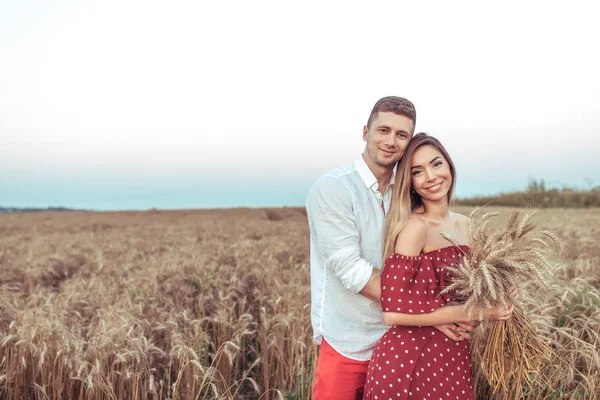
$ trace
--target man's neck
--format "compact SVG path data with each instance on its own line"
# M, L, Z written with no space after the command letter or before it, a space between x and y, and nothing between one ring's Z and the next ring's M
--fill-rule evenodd
M378 185L378 191L384 194L391 179L392 173L393 175L394 165L388 167L379 165L374 162L369 156L364 153L362 155L363 159L375 177L377 181Z

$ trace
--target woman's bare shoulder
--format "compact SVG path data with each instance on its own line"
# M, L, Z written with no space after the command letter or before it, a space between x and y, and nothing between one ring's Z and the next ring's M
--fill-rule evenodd
M396 242L395 253L411 256L417 256L420 254L426 243L428 226L419 216L413 214L405 226L400 233Z

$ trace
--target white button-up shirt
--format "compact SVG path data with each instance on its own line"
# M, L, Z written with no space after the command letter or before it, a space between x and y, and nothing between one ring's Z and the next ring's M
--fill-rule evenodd
M368 282L374 268L381 270L385 216L382 203L387 214L390 206L394 175L383 196L379 191L376 178L361 156L352 164L337 168L320 177L309 190L306 206L310 231L311 312L314 341L319 345L323 338L339 353L354 360L369 360L377 343L388 328L383 319L380 304L358 294Z

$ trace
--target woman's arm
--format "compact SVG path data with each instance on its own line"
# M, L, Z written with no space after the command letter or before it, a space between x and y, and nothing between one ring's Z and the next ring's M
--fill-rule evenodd
M467 312L462 305L456 305L454 306L446 306L440 307L429 313L417 314L410 314L394 312L383 312L384 320L387 325L418 326L433 326L452 323L465 323L478 318L478 314L473 313L470 319Z
M467 323L478 320L481 306L475 306L470 316L468 312L463 305L451 305L437 308L433 312L421 314L410 314L394 312L383 312L385 322L389 325L418 326L433 326L451 323ZM497 305L490 309L485 310L483 318L495 320L504 320L509 319L513 311L513 306L511 303L508 308L501 305Z

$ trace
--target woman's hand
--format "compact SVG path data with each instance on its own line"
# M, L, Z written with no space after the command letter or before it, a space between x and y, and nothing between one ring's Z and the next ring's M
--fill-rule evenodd
M510 318L512 314L514 308L513 304L510 304L506 307L500 304L497 304L490 309L486 308L484 311L484 318L494 320L506 320ZM479 314L479 311L476 312Z

